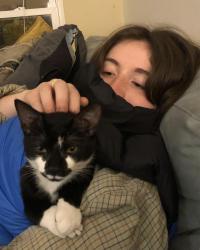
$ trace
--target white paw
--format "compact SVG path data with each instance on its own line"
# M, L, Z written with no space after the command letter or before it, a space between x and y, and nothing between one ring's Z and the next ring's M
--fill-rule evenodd
M66 237L67 236L71 238L75 237L76 235L80 235L83 228L82 223L81 225L82 216L80 210L62 199L59 199L59 200L57 204L56 217L56 226L59 233L62 237Z
M44 227L46 228L54 234L60 237L63 237L59 232L57 229L56 224L56 216L57 206L51 206L50 208L45 211L42 218L40 222L40 226Z

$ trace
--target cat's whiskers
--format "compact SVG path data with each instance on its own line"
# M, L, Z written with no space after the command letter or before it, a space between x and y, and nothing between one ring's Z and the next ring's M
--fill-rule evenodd
M37 175L36 181L37 179L37 185L41 188L42 188L43 191L48 193L51 198L52 202L56 200L58 196L57 191L61 186L65 183L64 180L58 181L52 181L47 178L46 177L42 175L42 173L38 171L36 171L36 177Z
M30 164L32 167L32 168L37 170L41 172L43 172L45 167L45 163L47 163L41 158L43 157L39 156L34 159L27 158L29 159L27 159Z
M78 177L79 175L80 173L81 175L81 177L89 177L87 176L91 174L91 168L95 168L93 167L95 166L89 165L87 167L79 169L76 169L74 172L74 178Z
M35 174L36 172L38 182L37 183L42 189L50 195L52 201L55 201L57 198L58 197L57 190L63 185L77 177L81 174L81 176L87 176L87 173L90 174L90 172L89 170L94 166L92 166L88 164L92 162L93 156L92 154L87 160L78 162L79 163L75 163L74 167L70 174L69 174L66 176L61 180L57 181L53 181L49 179L42 175L42 173L36 170L35 169Z
M28 171L24 172L23 176L26 177L28 177L28 179L34 179L34 175L33 175L35 171L34 167L33 169L29 164L26 169Z
M69 156L65 159L67 163L69 169L73 170L71 171L76 171L85 169L85 167L91 163L93 159L94 155L92 154L89 158L85 160L79 161L78 162L74 160L71 156Z

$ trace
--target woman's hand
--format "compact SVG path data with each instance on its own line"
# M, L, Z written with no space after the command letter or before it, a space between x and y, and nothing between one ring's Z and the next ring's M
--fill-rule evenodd
M88 106L88 99L85 97L81 97L77 89L71 84L59 79L54 79L48 82L44 82L35 88L30 90L25 90L22 92L0 98L0 113L4 114L8 118L16 115L16 111L14 103L14 99L19 99L25 102L30 105L35 109L41 112L51 113L52 112L69 112L78 113L80 110L80 106Z
M81 97L77 89L71 84L59 79L54 79L50 81L42 83L34 89L30 90L26 90L24 94L20 99L27 103L37 110L41 112L51 113L52 112L69 112L78 113L80 110L80 106L87 106L89 100L85 97Z

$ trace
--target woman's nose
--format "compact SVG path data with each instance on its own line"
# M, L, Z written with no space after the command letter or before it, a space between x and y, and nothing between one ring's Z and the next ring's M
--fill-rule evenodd
M123 98L125 95L125 83L123 79L119 77L116 77L118 78L113 79L112 83L110 85L113 90L115 93Z

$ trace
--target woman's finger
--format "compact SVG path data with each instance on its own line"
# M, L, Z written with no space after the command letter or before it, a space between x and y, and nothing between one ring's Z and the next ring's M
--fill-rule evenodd
M80 95L78 91L72 84L68 84L69 94L69 112L75 113L79 113L80 111L81 100Z
M78 91L75 86L60 79L53 79L52 81L46 82L41 83L39 86L32 90L27 91L24 101L31 105L32 107L41 112L51 113L54 112L69 112L78 113L80 110L80 106L87 106L88 104L88 99L85 97L81 97Z
M44 112L43 106L41 101L40 96L38 93L38 90L34 89L32 90L30 90L26 91L26 93L23 99L23 101L30 105L35 109L40 112Z
M64 81L60 79L54 79L53 82L54 83L52 87L54 91L54 97L56 109L57 112L68 112L69 110L69 94L70 96L68 84Z
M45 83L46 84L41 84L39 90L39 94L43 109L43 111L47 113L51 113L56 111L56 104L54 98L54 91L53 89L49 84Z
M88 98L84 97L80 97L80 105L84 107L88 105L89 103L89 102Z

